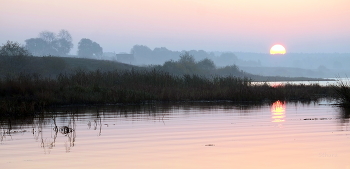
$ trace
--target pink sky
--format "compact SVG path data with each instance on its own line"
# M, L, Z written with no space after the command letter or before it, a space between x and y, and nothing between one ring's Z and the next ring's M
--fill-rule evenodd
M138 44L152 47L166 47L172 50L181 50L202 49L208 51L227 51L258 52L268 53L273 44L279 43L285 46L288 52L303 52L307 53L318 52L329 52L350 53L350 0L249 0L237 0L233 1L225 0L102 0L96 1L74 0L0 0L0 43L4 44L8 40L24 43L25 39L37 37L39 32L46 30L48 31L57 32L61 29L67 29L73 37L75 46L72 53L76 53L77 43L82 38L89 38L102 46L105 52L129 52L133 45Z

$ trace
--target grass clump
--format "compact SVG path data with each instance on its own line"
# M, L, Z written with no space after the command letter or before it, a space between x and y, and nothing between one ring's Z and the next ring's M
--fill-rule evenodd
M339 104L344 107L350 107L350 85L348 80L348 82L340 80L338 80L336 85L334 85L332 86L334 90L338 100Z

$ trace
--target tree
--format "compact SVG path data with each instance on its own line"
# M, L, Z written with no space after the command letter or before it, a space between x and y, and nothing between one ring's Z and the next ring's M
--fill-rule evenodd
M94 42L93 41L93 45L92 45L95 57L96 56L101 57L103 53L103 49L98 43Z
M26 44L26 48L35 56L45 55L49 55L49 50L48 52L49 46L49 44L47 42L40 38L31 38L26 40L25 39Z
M197 66L202 69L212 70L216 68L216 67L213 61L207 58L206 58L202 60L197 63Z
M59 30L61 31L59 32L57 37L60 39L63 39L70 42L72 41L72 38L70 34L67 30L61 29L63 30Z
M78 46L78 56L82 57L91 58L96 58L102 56L103 52L103 50L101 46L97 43L92 41L92 40L85 38L83 38L79 41Z
M197 70L199 70L194 58L194 57L187 52L184 53L180 55L180 59L178 61L174 61L172 60L168 61L163 64L163 70L177 75L192 74L197 74L202 73Z
M180 63L191 64L195 64L195 60L192 54L191 56L188 52L184 52L186 53L180 55L180 59L179 61Z
M43 31L39 33L39 38L43 39L44 41L50 44L51 43L56 40L56 36L55 33L47 31Z
M72 39L71 35L70 34L67 30L62 29L58 34L56 41L57 49L59 55L67 55L70 51L73 46Z
M222 62L227 63L236 63L238 60L237 56L233 53L229 52L225 52L227 53L222 53L219 58Z
M31 55L26 48L19 44L20 43L9 41L7 41L7 43L0 47L0 56L29 56Z
M134 45L130 52L135 55L143 54L144 55L150 55L152 54L152 50L148 47L143 45Z
M26 48L32 53L35 55L40 56L49 55L62 56L66 56L70 51L73 46L71 34L66 30L62 29L57 36L54 32L44 31L39 33L39 38L32 38L25 40L26 44Z

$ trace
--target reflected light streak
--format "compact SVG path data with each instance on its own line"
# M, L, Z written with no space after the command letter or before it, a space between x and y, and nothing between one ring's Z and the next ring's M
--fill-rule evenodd
M272 122L283 122L285 121L284 116L285 118L285 103L278 100L279 101L274 102L271 107Z

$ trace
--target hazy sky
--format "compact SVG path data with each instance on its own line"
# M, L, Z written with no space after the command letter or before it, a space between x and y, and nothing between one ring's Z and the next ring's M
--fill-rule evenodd
M181 50L202 49L208 51L228 51L259 52L268 53L273 44L279 43L285 46L288 52L303 52L307 53L318 52L329 52L350 53L350 0L345 0L0 0L0 43L4 44L8 40L16 41L24 44L25 39L37 37L39 32L46 30L48 31L57 32L61 29L67 29L73 37L74 43L73 53L75 53L78 41L82 38L88 38L100 44L106 52L129 52L133 45L137 44L149 46L150 48L159 47L166 47L171 50Z

